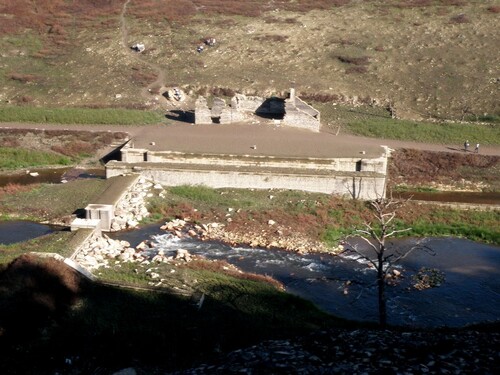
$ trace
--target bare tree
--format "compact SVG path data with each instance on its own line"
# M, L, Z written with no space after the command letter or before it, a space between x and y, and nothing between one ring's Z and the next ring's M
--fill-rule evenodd
M387 324L386 296L385 291L386 283L388 276L395 264L407 256L415 249L419 249L432 250L419 241L414 245L407 249L391 249L390 253L387 250L387 239L410 230L412 228L396 229L395 220L398 210L405 206L408 200L397 200L392 198L379 198L369 203L373 211L373 220L364 223L363 229L357 229L343 240L344 252L352 252L356 253L359 259L363 259L373 266L376 270L376 278L378 294L379 325L384 328ZM368 252L359 249L358 244L354 243L353 239L359 239L368 245Z

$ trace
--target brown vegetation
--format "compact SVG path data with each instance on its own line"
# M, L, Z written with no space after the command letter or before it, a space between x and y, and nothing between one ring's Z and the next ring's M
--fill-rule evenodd
M261 1L227 0L163 1L156 0L130 1L126 9L125 20L128 35L121 35L120 18L124 0L99 1L87 0L77 2L40 0L35 3L27 0L4 0L0 6L1 19L0 34L19 33L15 38L4 40L7 70L4 97L12 103L19 104L34 101L37 105L140 108L158 109L165 101L161 96L158 101L142 100L149 94L137 95L137 85L145 86L164 76L186 91L204 86L217 85L250 95L285 89L292 76L298 87L308 87L309 92L331 92L331 87L346 98L374 95L382 102L399 90L398 108L401 118L455 117L461 106L453 92L466 92L474 101L474 113L490 113L495 110L487 79L481 81L477 76L489 76L488 69L496 63L496 57L486 58L486 52L495 40L491 25L497 8L493 0L475 8L467 2L456 0L381 0L351 1L347 0ZM47 90L28 91L7 76L11 72L42 77ZM143 40L148 35L147 49L140 55L123 57L122 40L130 42ZM194 45L204 35L214 36L220 45L197 55ZM455 23L468 21L471 27L464 24L460 43L449 43ZM428 38L412 29L422 27L443 38ZM372 71L369 58L362 55L371 55L373 64L377 63L377 73L367 79L361 74ZM278 43L284 47L280 53L271 58L272 48ZM308 67L313 60L317 75L311 75ZM470 59L462 53L465 48L478 59ZM136 72L127 71L131 65L140 66ZM225 67L225 75L216 74L221 66ZM118 92L123 94L121 101L113 99ZM467 17L455 17L459 13L466 13ZM360 22L372 13L377 15ZM257 15L263 19L246 19ZM398 27L402 22L411 27ZM306 13L315 9L326 11ZM61 68L62 75L53 74ZM157 82L159 86L165 87L164 82Z
M194 270L206 270L206 271L222 273L240 279L255 281L260 282L264 282L272 285L278 289L283 289L283 284L269 276L252 273L241 272L232 265L223 260L213 261L206 260L202 259L198 259L182 265L181 268L188 268Z
M432 183L440 183L453 185L463 179L470 177L472 173L480 176L477 182L489 183L493 184L498 181L498 174L500 171L500 157L468 153L440 153L410 149L401 149L393 153L391 162L389 165L389 173L391 184L396 184L403 183L408 184L429 185Z
M78 131L59 129L48 130L38 129L4 129L0 131L0 147L18 147L32 149L37 149L45 151L50 150L66 156L75 157L80 157L94 154L99 150L115 141L126 139L127 134L122 132L108 132L102 131L98 132L86 131Z
M90 155L95 149L94 145L88 142L78 141L71 141L63 145L53 145L51 148L52 151L62 154L62 155L74 157L81 155Z
M345 70L345 73L348 74L357 73L362 74L368 72L368 69L364 66L353 66L355 67L350 67Z
M0 187L0 198L4 195L11 195L32 190L38 186L38 184L23 185L19 184L8 183L7 185Z
M341 56L337 56L338 60L344 63L359 66L369 65L370 64L369 57L367 56L357 57Z
M401 8L409 8L428 7L436 5L447 6L462 6L466 3L462 0L410 0L406 0L401 2L396 2L393 6Z
M36 75L30 74L15 73L11 73L10 75L9 73L9 78L15 81L17 81L23 83L30 83L38 81L40 79Z
M143 71L139 68L133 68L132 70L131 78L132 82L133 82L141 86L146 86L152 83L156 80L157 76L155 73L151 72L147 72Z
M282 43L287 41L288 37L289 36L284 35L272 34L264 34L266 35L256 36L252 39L259 41L265 42L269 42L273 43L274 42L278 42Z

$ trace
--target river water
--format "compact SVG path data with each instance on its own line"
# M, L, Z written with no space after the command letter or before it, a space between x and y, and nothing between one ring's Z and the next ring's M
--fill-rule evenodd
M500 321L500 280L497 276L497 271L500 266L500 247L482 244L458 238L431 238L425 240L425 245L433 249L433 253L414 251L397 266L402 275L396 285L387 287L388 323L395 325L414 327L459 327L476 323ZM271 276L284 284L287 291L311 301L323 310L340 317L360 321L377 322L377 290L375 286L375 271L352 256L338 256L314 254L304 255L282 251L229 246L213 242L202 242L191 239L179 239L159 230L157 226L150 226L139 230L118 234L113 237L129 241L133 246L147 238L152 239L156 248L168 252L183 248L194 254L201 255L207 258L225 260L245 271ZM445 274L445 281L438 287L422 290L415 290L413 277L421 267L434 268ZM394 242L394 248L410 248L416 241L411 238Z
M91 169L67 168L31 169L23 173L4 174L0 174L0 187L10 184L14 184L27 185L39 183L60 183L63 181L67 181L84 178L105 178L105 169ZM28 173L37 173L37 175L33 176Z
M47 225L40 224L28 221L9 221L1 222L0 220L0 244L7 245L19 242L30 240L44 235L52 232L55 230L53 228Z

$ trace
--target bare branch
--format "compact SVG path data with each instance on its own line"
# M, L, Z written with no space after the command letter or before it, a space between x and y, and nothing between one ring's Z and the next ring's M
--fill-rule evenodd
M359 237L359 238L366 242L375 252L377 255L380 250L380 249L367 238L362 236Z
M385 235L387 236L384 237L388 238L386 237L391 237L395 234L406 232L412 229L413 228L408 228L404 229L398 230L393 230L393 231Z
M358 256L359 257L354 260L357 260L362 259L366 261L376 268L377 266L375 262L370 258L359 251L356 246L354 246L351 244L347 242L347 246L348 245L351 247L349 249L345 249L342 253L349 251L351 251L355 252ZM367 243L369 243L373 246L374 245L369 242ZM362 238L364 237L359 237Z

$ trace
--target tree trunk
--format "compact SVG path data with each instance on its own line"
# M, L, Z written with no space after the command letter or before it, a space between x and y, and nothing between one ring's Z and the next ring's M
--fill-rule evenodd
M379 319L379 324L381 328L385 328L387 323L386 305L385 286L385 277L383 256L385 248L383 244L382 244L381 248L378 254L378 266L377 273L378 295Z
M385 290L385 281L384 276L383 274L378 277L378 294L379 316L379 324L381 328L385 328L387 323L386 305Z

